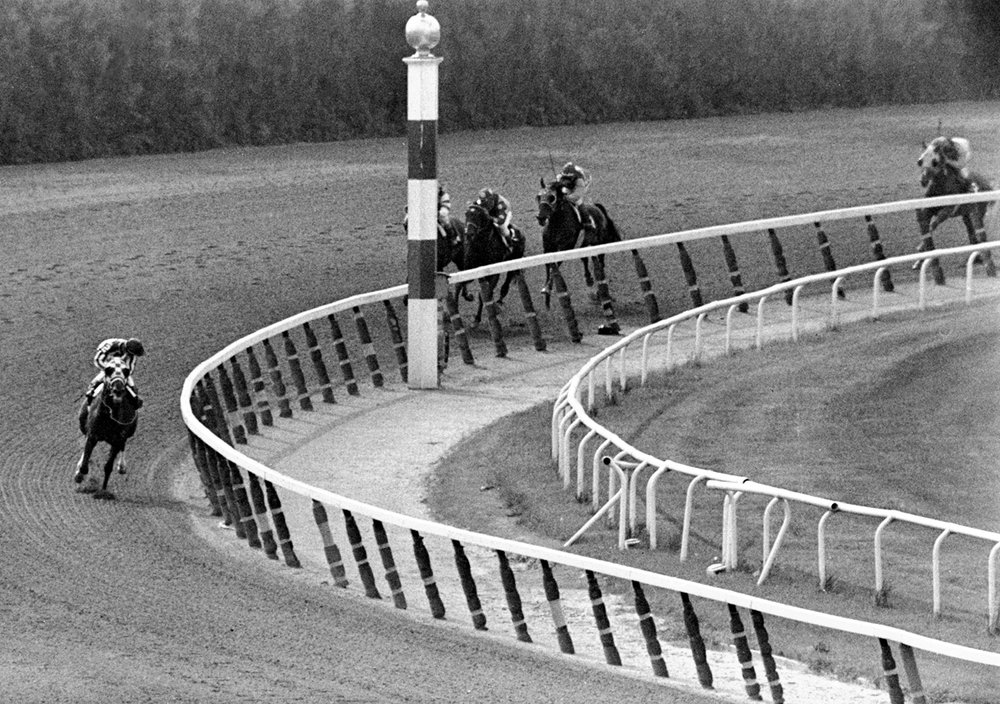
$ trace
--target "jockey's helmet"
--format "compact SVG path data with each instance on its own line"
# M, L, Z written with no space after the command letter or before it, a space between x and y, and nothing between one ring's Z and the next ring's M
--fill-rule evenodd
M134 356L144 356L144 348L140 340L134 338L130 338L125 343L124 347L126 352Z
M478 200L480 205L489 212L493 214L499 203L499 199L496 193L490 188L485 188L480 191Z

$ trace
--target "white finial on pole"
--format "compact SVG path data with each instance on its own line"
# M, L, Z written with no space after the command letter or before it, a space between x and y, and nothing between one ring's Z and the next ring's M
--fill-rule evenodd
M440 25L428 12L428 0L418 0L416 4L418 12L407 21L405 32L407 42L416 52L402 60L408 65L408 195L407 199L408 275L407 333L408 337L407 384L414 389L438 388L438 306L436 292L437 199L438 191L436 146L438 110L438 66L441 60L430 52L440 41Z

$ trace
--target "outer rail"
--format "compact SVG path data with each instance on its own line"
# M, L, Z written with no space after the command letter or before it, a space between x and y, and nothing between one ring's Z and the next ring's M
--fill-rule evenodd
M700 685L711 688L712 678L691 596L728 608L735 632L743 633L737 608L749 610L773 700L782 701L781 687L763 619L765 614L878 640L891 698L902 698L888 642L896 642L913 685L917 679L913 649L1000 668L1000 655L888 626L796 607L729 590L570 553L465 530L397 513L301 482L247 456L236 447L264 426L274 424L273 406L281 418L312 409L313 396L332 404L335 389L358 395L359 380L337 315L351 314L358 331L359 347L374 388L385 383L365 311L383 306L401 377L405 378L405 350L392 304L405 296L405 285L344 299L288 318L241 338L196 367L183 382L180 411L190 434L193 457L214 510L235 527L238 535L276 560L279 548L288 566L299 566L285 516L276 487L307 500L335 586L348 587L350 559L339 549L345 534L353 569L370 598L380 598L379 583L365 545L372 534L396 608L409 608L398 576L392 543L410 543L430 613L444 619L446 610L436 583L443 575L429 544L431 538L451 546L456 570L474 628L486 628L485 604L469 564L469 550L495 554L503 597L517 641L531 641L510 556L538 562L560 651L573 654L575 648L561 604L558 568L585 573L604 658L613 666L621 663L596 576L630 581L634 595L634 605L654 676L667 676L647 591L657 589L680 598ZM687 472L693 477L688 490L715 482L743 493L753 487L742 479L645 456L593 422L580 399L586 387L591 407L597 394L593 362L573 378L557 401L553 427L553 452L568 475L572 433L587 431L576 455L582 467L585 443L600 439L593 466L596 501L598 457L607 451L618 478L619 521L635 530L637 480L643 471L653 472L647 486L665 471ZM453 284L485 276L603 253L633 251L652 319L657 306L649 298L648 275L635 254L636 250L711 237L848 218L998 198L1000 192L907 201L692 230L565 253L528 257L521 261L450 275ZM628 337L603 354L605 392L614 393L612 358L618 354L618 388L626 387L625 346L641 338L643 378L649 359L649 335ZM766 297L787 290L775 286L752 295L734 298L694 312L700 327L706 311L725 305L739 307L742 302L756 300L761 321ZM737 642L738 658L733 664L751 697L760 698L752 664ZM343 382L331 382L323 352L333 346ZM452 329L460 344L467 344L456 309L448 306ZM311 363L304 371L295 343L304 337ZM676 316L657 328L666 330L668 351L680 318ZM334 507L343 514L343 531L337 530L326 507ZM276 354L271 340L280 338L285 355ZM321 333L312 326L327 319L330 331ZM471 362L471 352L463 346L463 361ZM781 542L780 532L771 550L772 558ZM888 263L881 263L876 278L885 273ZM933 256L945 256L953 250L936 250Z

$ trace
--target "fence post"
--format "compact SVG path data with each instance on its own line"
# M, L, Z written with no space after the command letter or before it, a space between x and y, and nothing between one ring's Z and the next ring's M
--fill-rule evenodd
M749 698L756 701L762 699L760 686L757 681L751 653L743 623L736 605L728 604L732 637L737 656L741 669L746 691Z
M698 676L699 681L702 687L708 689L713 689L713 676L707 660L706 648L700 632L700 627L698 619L687 593L680 592L683 610L683 618Z
M343 334L335 315L332 313L327 316L331 331L335 352L337 356L343 379L349 395L359 395L359 391L346 345Z
M539 560L542 569L543 585L546 599L549 605L555 628L557 639L561 652L568 654L574 654L575 650L562 607L558 585L555 580L551 567L547 561Z
M774 229L770 227L767 232L778 276L780 282L784 283L791 280L782 246ZM785 299L787 304L791 306L792 300L792 290L785 290Z
M499 568L501 579L513 625L517 639L522 642L532 642L525 620L520 596L517 590L515 576L510 566L508 558L505 552L501 550L496 550L499 563Z
M739 296L746 293L743 283L735 251L727 235L719 236L723 246L724 255L734 296ZM743 300L738 306L738 310L742 313L748 313L749 306L747 302Z
M755 610L751 610L751 617L767 679L767 683L771 691L772 701L776 704L784 704L783 688L780 682L774 658L772 654L772 648L769 642L769 636L764 623L763 614Z
M309 323L305 322L302 327L305 335L311 358L319 383L324 403L331 404L335 403L335 400L331 382L318 341Z
M520 298L534 345L536 351L546 351L546 343L542 335L537 315L530 293L527 283L524 278L523 271L519 271L515 272L515 276Z
M683 242L676 243L682 269L686 280L691 298L693 303L693 307L700 307L703 303L702 295L697 281L697 277L692 260Z
M312 411L313 407L296 348L288 330L281 332L286 358L293 381L295 385L300 407L303 410Z
M871 215L865 215L864 217L866 224L874 260L879 261L886 259L878 230ZM880 282L884 291L889 292L894 292L894 286L889 272L887 269L882 273Z
M660 677L669 677L669 673L662 654L662 649L657 637L656 627L648 601L645 596L641 583L633 580L632 584L634 595L635 610L639 620L640 629L644 639L654 675Z

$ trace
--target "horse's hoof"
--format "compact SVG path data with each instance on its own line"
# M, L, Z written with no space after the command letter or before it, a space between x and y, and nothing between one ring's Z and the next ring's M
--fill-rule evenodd
M621 334L620 327L616 322L612 324L603 325L598 328L597 334L607 336L616 336Z
M74 475L74 482L78 484L82 483L86 477L86 473L78 471Z

